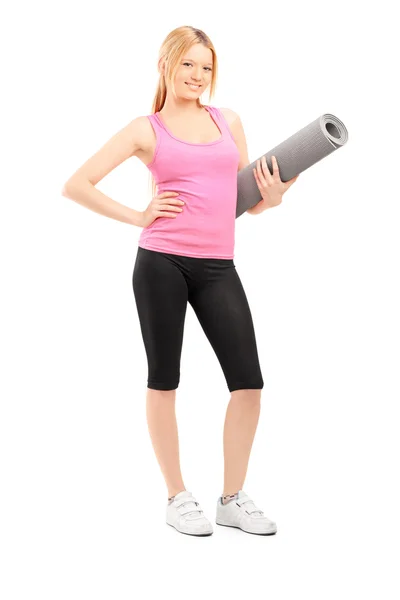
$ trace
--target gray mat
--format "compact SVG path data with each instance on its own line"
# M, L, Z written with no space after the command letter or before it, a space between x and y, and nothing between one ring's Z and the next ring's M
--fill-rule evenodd
M307 169L345 144L348 139L348 133L346 127L338 118L331 114L324 114L265 154L267 165L272 175L271 155L276 157L282 182L286 182ZM252 207L262 200L252 169L256 166L256 160L238 172L237 180L238 188L236 219Z

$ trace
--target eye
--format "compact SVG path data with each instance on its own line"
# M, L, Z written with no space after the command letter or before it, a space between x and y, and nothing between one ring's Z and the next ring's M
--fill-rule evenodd
M192 64L188 62L184 62L183 65L185 66L187 65L192 66ZM211 71L213 70L209 67L204 67L208 70Z

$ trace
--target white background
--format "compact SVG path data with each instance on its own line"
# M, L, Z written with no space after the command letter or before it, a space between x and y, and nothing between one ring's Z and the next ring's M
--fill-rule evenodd
M82 1L65 3L19 3L2 12L2 107L1 114L2 216L1 223L2 291L1 330L2 352L1 401L1 595L4 600L56 599L201 598L211 594L230 598L313 599L399 598L398 562L400 537L398 475L399 333L399 155L397 30L393 2L254 2L235 7L231 2L103 3ZM251 162L325 112L334 114L347 125L349 143L302 174L285 196L281 205L258 216L245 214L236 221L235 264L250 302L264 379L261 413L244 489L278 526L277 536L262 537L215 525L215 506L223 484L222 430L229 393L219 364L189 304L187 309L177 407L182 469L186 488L191 490L214 525L214 535L203 539L180 534L165 524L166 488L152 448L145 418L147 364L132 287L132 275L141 229L101 216L60 195L64 182L118 130L138 115L149 115L156 87L158 51L168 32L184 24L205 30L216 47L220 68L216 97L202 101L237 111L243 121ZM97 185L103 193L139 211L149 204L148 171L138 159L130 158Z

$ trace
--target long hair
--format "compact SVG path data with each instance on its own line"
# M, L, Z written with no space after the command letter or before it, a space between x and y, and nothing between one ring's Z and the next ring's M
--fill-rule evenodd
M158 66L162 60L166 60L165 69L165 75L160 73L156 91L153 102L152 109L152 114L160 111L164 105L167 94L167 83L175 93L175 88L174 84L175 76L182 58L189 48L194 44L200 43L211 50L213 55L213 68L209 91L209 102L214 95L216 85L218 64L215 49L210 39L203 31L190 26L183 26L175 29L168 34L161 46L159 53ZM156 184L153 176L150 172L151 198L155 197L156 191ZM197 103L200 107L204 106L198 98Z

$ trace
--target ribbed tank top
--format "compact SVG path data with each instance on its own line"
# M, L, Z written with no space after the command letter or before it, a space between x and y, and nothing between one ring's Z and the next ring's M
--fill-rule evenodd
M237 198L237 175L240 155L227 121L219 109L212 106L204 106L222 134L220 138L212 142L201 144L190 143L175 137L163 123L157 113L147 115L156 134L156 146L153 159L147 166L153 175L157 184L157 195L167 191L173 191L180 194L174 198L184 200L183 211L177 214L177 218L159 217L141 232L138 245L146 249L190 257L230 259L234 258L236 208Z

